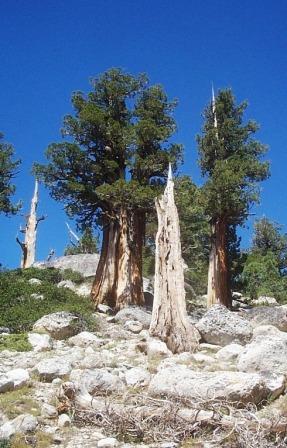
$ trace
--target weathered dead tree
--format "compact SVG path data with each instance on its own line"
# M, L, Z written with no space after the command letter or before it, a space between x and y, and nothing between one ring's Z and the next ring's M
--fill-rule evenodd
M162 197L156 200L156 207L158 219L158 229L156 237L155 269L154 298L150 335L157 337L164 341L173 353L177 353L185 351L192 351L196 348L198 341L198 332L188 321L186 309L184 282L184 272L183 261L181 252L180 231L178 214L174 198L174 183L172 179L172 172L170 165L168 179L166 188Z
M102 303L105 303L117 310L121 309L130 305L144 305L144 299L142 281L142 261L143 233L144 220L140 214L122 207L117 214L110 215L105 224L104 222L102 247L100 258L91 294L92 298L96 306Z
M47 217L43 216L37 218L38 194L38 190L39 186L38 181L36 178L35 183L34 193L31 202L30 214L26 217L26 221L25 228L19 230L25 235L23 243L17 236L16 239L17 243L20 245L22 252L21 268L25 269L31 267L35 260L36 243L37 231L38 223Z

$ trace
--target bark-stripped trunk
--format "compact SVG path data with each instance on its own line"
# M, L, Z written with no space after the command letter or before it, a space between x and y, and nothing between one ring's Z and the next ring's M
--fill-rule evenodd
M230 285L230 275L228 255L228 225L224 218L220 218L212 225L211 248L209 260L208 283L208 298L207 300L208 308L214 304L219 303L224 305L230 309L232 305L232 297Z
M21 242L17 236L16 240L20 246L22 250L21 268L25 269L31 267L35 260L37 229L37 228L40 221L45 219L44 215L43 217L37 218L38 194L38 182L36 179L35 184L34 193L32 198L31 205L30 214L28 215L24 231L23 232L25 235L24 242Z
M150 335L157 337L164 341L173 353L177 353L185 351L192 351L196 348L198 341L198 334L196 329L189 323L186 310L184 283L184 270L181 249L179 221L177 209L174 201L173 184L170 167L169 179L164 194L160 199L156 200L156 207L158 219L158 229L156 237L155 270L154 297Z
M117 310L132 305L144 305L144 299L142 283L142 256L144 221L144 216L128 210L122 207L118 214L104 226L101 254L91 294L94 302L96 306L101 303L105 303Z

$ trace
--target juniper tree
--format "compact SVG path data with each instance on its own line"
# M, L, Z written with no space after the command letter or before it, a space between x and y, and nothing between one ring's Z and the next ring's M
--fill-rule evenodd
M51 144L47 150L48 166L38 165L36 171L50 189L52 197L64 202L69 216L76 216L79 226L87 226L100 225L103 230L101 254L92 291L92 297L96 305L104 301L118 309L130 304L144 304L142 285L142 252L146 215L152 206L156 195L164 177L167 173L168 162L171 161L175 164L181 153L181 146L167 142L176 129L172 113L176 105L176 101L169 101L162 87L157 85L150 86L146 75L132 76L118 69L111 69L92 81L92 91L86 95L80 92L74 93L72 100L75 114L66 116L64 120L63 133L67 141Z
M14 205L11 200L11 196L15 193L15 185L13 185L12 181L15 176L17 167L19 166L20 162L19 160L13 160L14 150L12 145L3 141L3 134L0 133L0 213L7 215L12 215L16 213L19 209L19 205Z
M204 122L202 135L197 138L198 142L201 172L206 178L204 189L206 211L210 218L211 232L211 244L209 264L208 287L208 299L209 305L218 302L231 307L230 262L228 255L228 237L231 226L241 225L246 220L251 206L259 200L258 182L262 181L269 176L269 167L268 162L260 160L266 151L266 147L252 137L259 128L255 120L244 123L243 115L247 105L246 101L237 105L231 89L220 90L215 101L208 105L204 112Z

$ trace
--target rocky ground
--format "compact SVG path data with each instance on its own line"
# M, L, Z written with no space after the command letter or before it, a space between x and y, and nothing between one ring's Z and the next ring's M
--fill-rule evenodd
M173 355L163 342L148 337L150 314L143 309L124 309L113 317L108 307L103 306L95 315L98 330L93 333L86 331L79 316L64 312L50 314L36 322L28 338L33 350L25 352L0 351L0 445L11 439L13 447L33 446L43 448L47 446L73 448L146 446L168 448L176 446L199 447L260 447L285 446L284 437L287 426L287 398L285 391L287 364L287 309L283 306L256 308L239 312L231 312L216 304L200 320L197 312L189 318L195 323L201 338L197 352Z

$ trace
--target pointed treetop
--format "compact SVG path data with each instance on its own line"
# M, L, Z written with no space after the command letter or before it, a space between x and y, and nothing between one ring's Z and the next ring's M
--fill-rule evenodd
M214 89L213 84L212 82L212 110L214 118L214 128L217 128L217 124L216 109L216 105Z
M168 176L168 182L173 181L172 168L171 163L169 163Z

